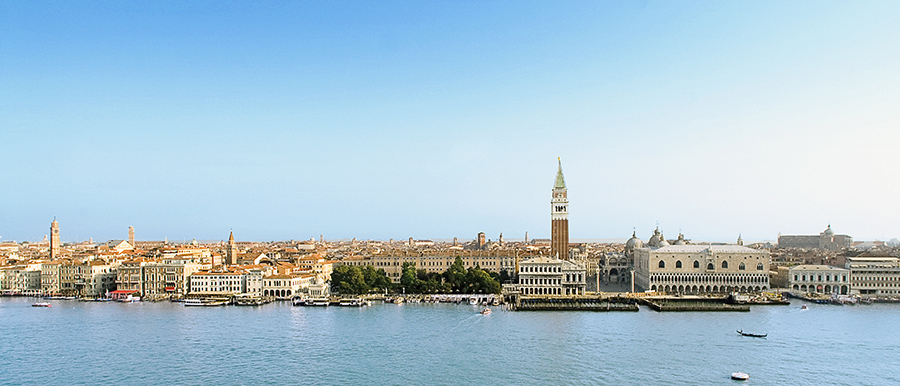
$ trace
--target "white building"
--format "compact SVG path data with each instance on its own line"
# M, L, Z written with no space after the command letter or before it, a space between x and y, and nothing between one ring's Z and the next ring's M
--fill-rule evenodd
M788 279L788 286L793 292L802 293L837 294L842 295L846 295L850 294L851 288L851 270L824 265L797 265L789 268Z
M769 286L769 269L770 257L768 251L758 250L737 245L669 245L659 233L658 247L635 248L635 284L638 290L675 293L694 293L751 292L767 290ZM652 239L649 244L654 244Z
M847 257L846 267L851 273L851 283L853 291L864 297L893 296L900 295L900 258L894 257Z
M246 293L247 287L247 274L244 272L195 272L189 276L189 292L193 294L200 293L204 294L231 295Z
M570 261L545 257L539 257L520 262L518 274L518 291L523 295L585 295L586 279L586 270L583 262Z

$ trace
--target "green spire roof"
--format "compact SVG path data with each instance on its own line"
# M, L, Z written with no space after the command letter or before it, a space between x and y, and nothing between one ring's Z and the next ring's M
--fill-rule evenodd
M554 189L566 189L565 181L564 178L561 165L561 158L560 160L558 156L559 165L555 183L554 185Z

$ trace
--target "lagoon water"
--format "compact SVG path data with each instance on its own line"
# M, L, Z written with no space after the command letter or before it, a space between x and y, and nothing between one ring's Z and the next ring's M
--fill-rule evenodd
M253 307L184 308L180 303L92 303L58 299L51 308L31 308L32 298L1 298L0 303L0 384L84 385L89 384L201 384L408 385L434 384L587 385L705 385L736 384L728 376L738 370L750 374L750 385L900 385L900 305L833 306L813 305L802 311L798 302L790 306L755 306L750 313L658 313L642 307L640 312L511 312L495 307L492 315L480 316L474 306L446 304L376 304L366 308L296 308L285 302ZM765 339L738 336L736 329L769 334Z

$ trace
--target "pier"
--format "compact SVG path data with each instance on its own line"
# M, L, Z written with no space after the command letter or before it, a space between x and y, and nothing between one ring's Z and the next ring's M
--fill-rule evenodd
M623 297L585 296L528 296L514 295L509 299L508 306L509 309L515 311L630 311L635 312L640 309L635 299Z

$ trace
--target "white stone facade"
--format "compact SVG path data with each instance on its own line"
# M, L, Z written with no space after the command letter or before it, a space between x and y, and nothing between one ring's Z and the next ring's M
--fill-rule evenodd
M657 248L635 248L635 284L638 290L659 292L697 294L702 293L747 292L765 291L769 288L769 271L770 257L768 251L754 249L736 245L667 245Z

